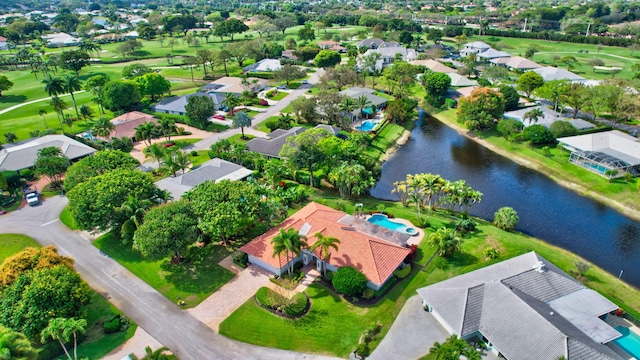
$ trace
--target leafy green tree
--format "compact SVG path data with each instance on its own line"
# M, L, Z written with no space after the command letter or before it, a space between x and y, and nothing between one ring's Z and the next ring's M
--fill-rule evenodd
M312 187L314 186L313 173L317 165L325 160L325 156L319 148L318 143L321 139L331 135L328 131L324 129L316 128L318 129L310 129L298 135L287 138L285 143L280 153L280 157L287 158L289 162L299 169L304 167L309 171L310 185Z
M235 128L240 128L242 133L242 139L245 139L244 131L244 127L250 127L252 124L252 120L250 116L245 112L244 111L240 111L235 113L232 121L232 127Z
M215 35L221 37L226 36L230 36L232 42L234 39L234 35L242 33L249 30L249 27L245 25L242 21L237 19L231 18L219 23L218 23L214 31Z
M519 220L519 217L517 213L513 208L509 207L501 207L494 215L494 222L493 220L494 225L502 229L507 231L511 231L515 229Z
M55 189L62 187L62 176L66 170L70 165L69 159L65 156L63 154L60 148L56 147L48 147L39 150L34 165L36 174L46 176L50 181L51 186Z
M426 96L427 100L431 105L439 107L444 103L445 96L448 90L451 85L451 79L446 73L442 73L429 71L423 75L424 86L426 91Z
M544 84L544 80L543 80L542 76L532 71L527 71L520 76L517 81L517 89L521 91L525 92L526 96L530 97L533 92Z
M301 253L303 247L306 247L306 236L302 235L296 229L292 228L285 230L280 227L278 234L272 238L271 242L273 245L273 256L281 256L284 252L286 256L286 262L288 265L288 272L292 276L294 259Z
M148 65L137 63L125 66L122 71L122 76L126 79L133 80L133 79L146 74L153 73L153 71Z
M362 293L366 289L367 279L365 275L354 267L346 266L338 269L333 276L332 285L337 292L350 296L356 296Z
M569 56L565 56L560 59L559 62L565 64L569 70L573 69L579 62L574 56L567 55Z
M91 178L111 171L117 169L125 169L132 170L140 164L130 154L116 150L104 150L95 153L92 156L86 157L72 164L67 170L64 182L64 187L66 191L70 191L78 184L86 181Z
M362 165L357 163L350 163L344 162L336 167L329 173L328 180L334 184L339 190L341 197L345 198L357 197L365 193L376 185L376 181L371 172Z
M559 121L554 122L549 128L555 139L556 138L571 136L576 135L578 131L570 122L566 121Z
M80 91L82 89L82 85L78 76L66 75L63 79L63 86L65 92L70 94L74 107L77 117L81 117L80 116L74 95L74 92Z
M6 177L4 175L1 171L0 173L0 193L4 190L8 190L9 188Z
M40 82L46 84L44 89L46 93L47 92L49 96L54 97L52 96L63 94L65 90L64 89L64 83L62 79L58 77L48 76Z
M388 119L389 119L395 123L402 124L415 118L416 116L416 111L417 103L415 100L404 97L402 97L388 103L386 110Z
M76 73L76 76L79 76L79 71L86 66L90 65L90 58L89 54L84 51L80 50L74 50L70 51L63 51L60 57L60 65L63 69L73 71Z
M408 46L412 44L414 40L414 38L411 32L406 30L404 30L400 32L399 37L398 39L401 44L404 44Z
M8 90L13 87L14 83L9 80L6 75L0 75L0 97L3 97L2 92Z
M369 74L372 76L372 87L375 88L375 77L380 74L380 70L382 70L378 68L378 61L380 61L382 57L382 54L378 52L372 52L366 55L363 55L360 57L362 69L364 71L364 75Z
M158 73L153 72L135 78L136 83L138 83L140 89L143 94L151 96L151 100L155 101L157 97L166 93L170 92L171 87L171 83Z
M143 43L137 40L131 39L126 41L120 45L116 47L115 52L119 53L121 55L125 58L129 55L130 55L134 53L143 47Z
M561 100L567 92L569 83L564 80L553 80L546 82L541 86L535 89L534 93L538 96L551 101L554 105L554 111L557 111Z
M517 110L520 97L516 89L512 86L507 85L503 85L499 87L499 91L502 95L504 99L505 105L505 111Z
M300 67L289 64L284 64L281 69L272 72L274 80L279 81L285 81L286 85L289 86L290 82L296 80L304 78L306 76L306 72L302 69Z
M38 351L32 346L30 341L26 337L26 336L7 327L0 325L0 359L13 360L38 360Z
M430 349L429 355L433 355L434 359L443 360L456 360L464 357L465 359L472 360L481 360L482 358L480 353L471 345L465 340L457 337L456 335L452 335L443 343L435 342L433 346Z
M508 139L513 134L521 132L524 126L522 122L512 119L503 119L498 122L497 127L497 131L504 137Z
M585 85L580 83L571 83L566 86L566 91L562 94L561 98L561 102L569 106L573 109L573 113L572 117L576 119L578 112L588 104L589 100L589 94Z
M326 277L326 262L328 262L330 257L330 247L338 251L338 244L340 244L340 240L334 237L328 236L324 236L322 233L318 232L313 235L317 239L312 246L311 244L310 250L315 252L318 249L320 249L320 257L325 263L323 266L323 276Z
M54 267L58 265L63 265L68 267L69 269L74 270L73 265L74 262L72 258L66 257L58 254L57 249L53 246L48 246L41 248L26 248L18 253L6 258L0 265L0 287L8 287L14 283L18 277L32 270L39 270Z
M428 239L428 244L432 247L436 248L436 254L441 257L447 257L452 255L455 253L460 251L461 247L462 240L457 236L455 229L443 227L430 235Z
M81 318L85 312L90 300L90 290L87 284L81 279L79 274L63 265L58 265L53 267L29 271L18 277L14 283L3 289L2 297L0 297L0 322L24 334L33 341L47 325L50 319L58 317Z
M444 32L442 30L435 28L430 28L428 33L427 35L427 39L432 41L436 44L438 44L444 36Z
M314 59L321 50L320 48L314 45L315 46L303 46L299 47L293 52L295 56L297 56L300 61L308 61Z
M186 111L186 115L192 123L197 124L199 128L204 128L208 125L208 121L209 117L213 116L215 109L215 105L213 101L210 97L206 96L199 96L195 95L188 98L187 103L185 107Z
M145 216L145 220L136 231L133 238L133 248L139 251L146 257L153 260L159 260L171 255L178 260L180 255L186 253L187 248L199 239L201 235L198 225L198 220L193 211L190 203L186 200L179 200L167 204L161 205L151 209Z
M293 111L296 115L299 122L303 121L309 124L314 124L318 118L318 114L316 110L318 105L318 101L316 97L299 97L291 102L291 106Z
M141 95L138 86L135 82L126 80L113 80L104 85L104 107L113 111L125 111L131 109L141 101Z
M324 68L334 67L340 63L341 57L339 53L335 51L329 50L322 50L314 57L314 64L319 67Z
M310 23L306 23L303 28L301 28L298 32L298 37L300 40L305 42L315 40L315 31Z
M525 128L522 134L525 140L529 140L533 144L546 144L554 142L555 138L552 132L544 126L539 124L535 124Z
M113 228L120 227L127 219L123 215L115 210L123 205L130 195L135 195L138 200L148 200L155 201L158 195L158 191L149 175L145 173L124 168L119 168L91 178L77 185L67 193L69 201L69 207L78 225L85 230L91 230L108 231Z
M457 110L458 122L465 124L469 129L484 129L493 127L495 122L502 117L504 110L504 99L500 93L488 88L479 88L472 91L470 95L461 99Z

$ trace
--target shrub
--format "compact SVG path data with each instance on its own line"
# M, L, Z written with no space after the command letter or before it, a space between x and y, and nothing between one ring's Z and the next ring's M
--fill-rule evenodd
M266 287L262 287L256 292L255 299L260 306L267 309L281 312L290 317L296 317L302 315L306 311L308 303L308 299L306 295L300 292L295 294L291 299L285 297Z
M241 251L235 251L233 254L232 258L234 263L242 267L246 267L248 263L248 255L245 253Z
M25 169L21 170L21 176L28 180L32 180L33 178L33 171L30 169Z
M111 320L105 321L104 326L104 330L105 334L110 334L118 332L120 329L120 315L115 315Z
M268 106L268 104L267 100L263 99L260 99L259 101L259 105L264 106Z
M367 279L364 274L353 267L340 267L334 275L332 281L333 286L337 292L347 295L357 295L362 293L366 288Z
M370 299L375 295L375 291L374 290L370 288L366 288L363 293L362 296L364 299Z
M328 281L332 282L334 274L334 272L327 270L324 276L324 278ZM639 183L640 184L640 180ZM640 187L640 185L638 186Z
M503 137L507 138L511 135L516 133L520 133L522 130L524 125L519 121L512 119L503 119L498 122L497 126L497 130Z
M551 131L544 126L538 124L534 124L524 129L523 134L524 139L529 141L533 144L544 144L551 143L555 141L555 137Z
M40 130L34 130L29 133L29 135L31 138L35 138L40 136Z
M494 215L494 225L504 230L508 231L512 231L516 227L519 220L519 217L514 209L510 207L501 207Z
M198 156L198 152L196 150L192 150L190 153L190 155L194 157Z
M289 300L289 304L284 307L283 310L285 314L291 317L295 317L300 316L306 311L309 300L305 294L301 292L298 292Z
M16 188L20 186L21 182L21 178L18 172L14 171L8 171L3 173L5 177L7 183L10 188Z
M397 278L402 279L406 278L411 272L411 265L409 264L404 267L404 268L397 270L394 271L394 274Z
M367 343L366 342L364 343L359 344L356 350L356 354L362 358L365 358L369 356L371 352L369 347Z
M457 102L453 99L449 98L447 98L446 97L445 102L446 107L452 109L456 107L457 106Z
M469 218L466 218L462 220L460 224L460 228L465 232L470 232L475 231L477 225L475 221L474 220Z
M484 78L478 78L477 82L479 86L484 87L490 87L492 85L490 81Z
M484 254L485 258L491 259L495 259L499 257L500 254L499 251L492 247L488 247L484 249Z
M556 138L577 135L578 131L570 122L566 121L557 121L550 125L549 129L554 136Z

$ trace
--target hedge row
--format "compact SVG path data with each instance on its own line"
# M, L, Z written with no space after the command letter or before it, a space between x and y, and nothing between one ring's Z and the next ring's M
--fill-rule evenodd
M255 296L256 302L262 307L274 312L283 314L289 317L298 317L304 315L308 307L309 301L305 293L300 292L296 293L291 299L285 297L266 287L261 287L257 292Z

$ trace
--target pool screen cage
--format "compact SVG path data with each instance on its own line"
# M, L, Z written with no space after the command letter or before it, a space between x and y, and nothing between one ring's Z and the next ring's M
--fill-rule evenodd
M625 172L635 176L640 175L640 164L632 165L614 156L602 152L592 151L583 151L579 152L572 152L570 156L570 162L574 163L590 170L603 176L608 176L604 173L608 170L617 170L620 172L614 176L617 177L622 176Z

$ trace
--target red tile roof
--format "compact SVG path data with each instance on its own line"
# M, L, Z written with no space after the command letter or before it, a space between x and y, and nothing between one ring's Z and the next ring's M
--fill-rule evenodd
M135 130L137 126L143 123L148 122L157 122L157 119L153 116L142 112L136 111L126 113L111 120L111 123L115 125L115 128L108 137L108 139L115 137L128 137L133 138L135 135Z
M330 247L328 263L336 267L353 266L363 273L374 284L381 285L388 279L409 253L409 249L402 247L380 238L356 230L348 225L337 221L347 214L317 203L311 202L279 225L242 247L241 250L277 268L283 268L286 264L286 256L273 256L273 248L271 241L278 233L280 228L288 229L292 228L299 230L306 223L312 227L307 234L307 242L310 247L317 240L314 235L318 233L339 239L338 251ZM316 249L316 256L320 257L320 249Z
M2 36L0 36L0 42L7 42L7 38L6 38Z

